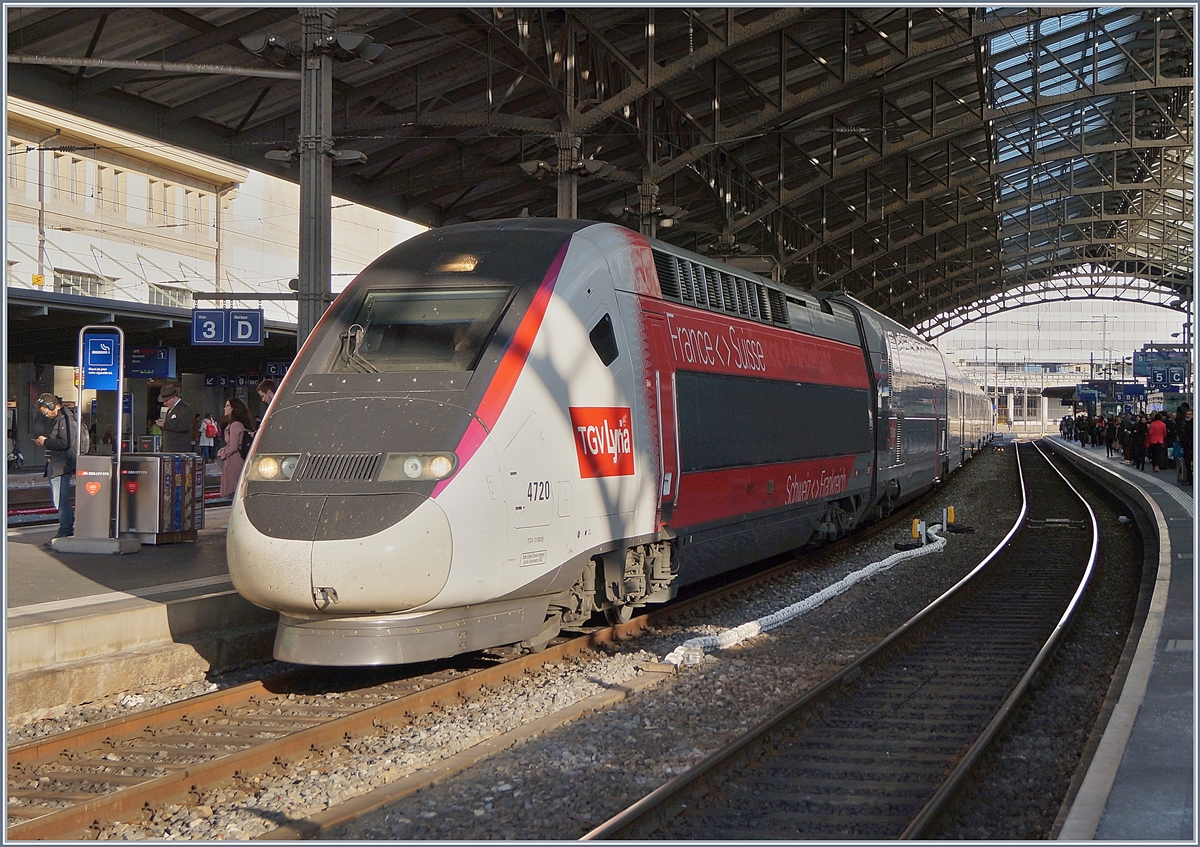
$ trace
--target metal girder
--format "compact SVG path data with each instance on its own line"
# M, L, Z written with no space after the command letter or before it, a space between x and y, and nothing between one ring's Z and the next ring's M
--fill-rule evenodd
M258 10L229 23L197 34L173 45L165 50L153 51L137 58L148 61L179 62L219 45L234 41L241 36L250 34L294 15L294 11L286 8ZM134 80L146 71L126 70L122 71L104 71L85 78L77 87L76 95L80 97L89 97L100 91L120 86Z

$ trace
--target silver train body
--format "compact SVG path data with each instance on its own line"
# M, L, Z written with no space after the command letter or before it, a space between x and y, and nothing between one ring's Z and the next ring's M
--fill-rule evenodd
M990 437L991 412L982 394L933 348L901 326L846 296L815 297L606 223L520 219L435 229L405 242L377 259L337 298L299 354L269 408L235 494L226 545L235 588L254 604L280 611L275 657L309 665L403 664L513 643L536 648L560 629L602 612L619 621L646 604L669 600L682 585L815 541L838 537L945 479Z

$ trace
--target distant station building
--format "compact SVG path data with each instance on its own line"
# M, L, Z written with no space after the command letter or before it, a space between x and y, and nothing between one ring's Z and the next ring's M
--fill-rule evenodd
M169 364L130 375L124 391L132 395L126 434L145 435L148 417L156 417L158 388L165 380L179 383L195 411L219 414L226 396L241 396L256 414L261 412L254 385L281 362L290 362L295 350L296 302L289 300L258 300L257 295L286 293L297 272L299 186L202 154L171 146L11 96L7 101L8 143L6 168L7 430L14 430L27 464L40 467L42 451L31 442L40 425L30 399L47 390L75 402L75 338L82 325L116 322L126 330L127 348L162 350ZM340 291L371 259L424 228L403 219L333 198L333 291ZM231 350L190 348L191 309L223 306L263 310L265 345ZM194 300L193 293L227 293L227 301ZM92 399L85 392L82 416L91 423ZM99 418L112 418L112 410L99 409Z
M1113 414L1129 408L1172 409L1189 394L1183 383L1156 386L1153 379L1135 371L1134 360L1147 347L1173 352L1186 363L1185 335L1190 343L1188 315L1147 303L1118 302L1110 295L1109 299L1081 298L1033 303L953 331L938 339L937 346L971 378L987 391L992 400L998 429L1035 434L1056 431L1062 416L1075 413ZM1089 406L1077 400L1075 388L1095 384L1101 396ZM1137 386L1138 397L1126 397L1121 386ZM1183 367L1184 382L1191 378L1191 368Z

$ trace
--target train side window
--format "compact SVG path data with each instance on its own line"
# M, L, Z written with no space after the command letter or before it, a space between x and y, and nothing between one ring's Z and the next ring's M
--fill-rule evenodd
M592 345L604 365L608 366L619 357L619 353L614 328L610 315L606 313L596 325L590 330L589 337Z

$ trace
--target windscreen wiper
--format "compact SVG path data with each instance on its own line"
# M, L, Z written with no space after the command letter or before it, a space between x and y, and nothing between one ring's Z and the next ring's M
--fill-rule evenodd
M378 369L358 353L365 330L360 324L354 324L346 332L341 334L341 350L346 363L351 367L359 372L368 373L379 373Z

